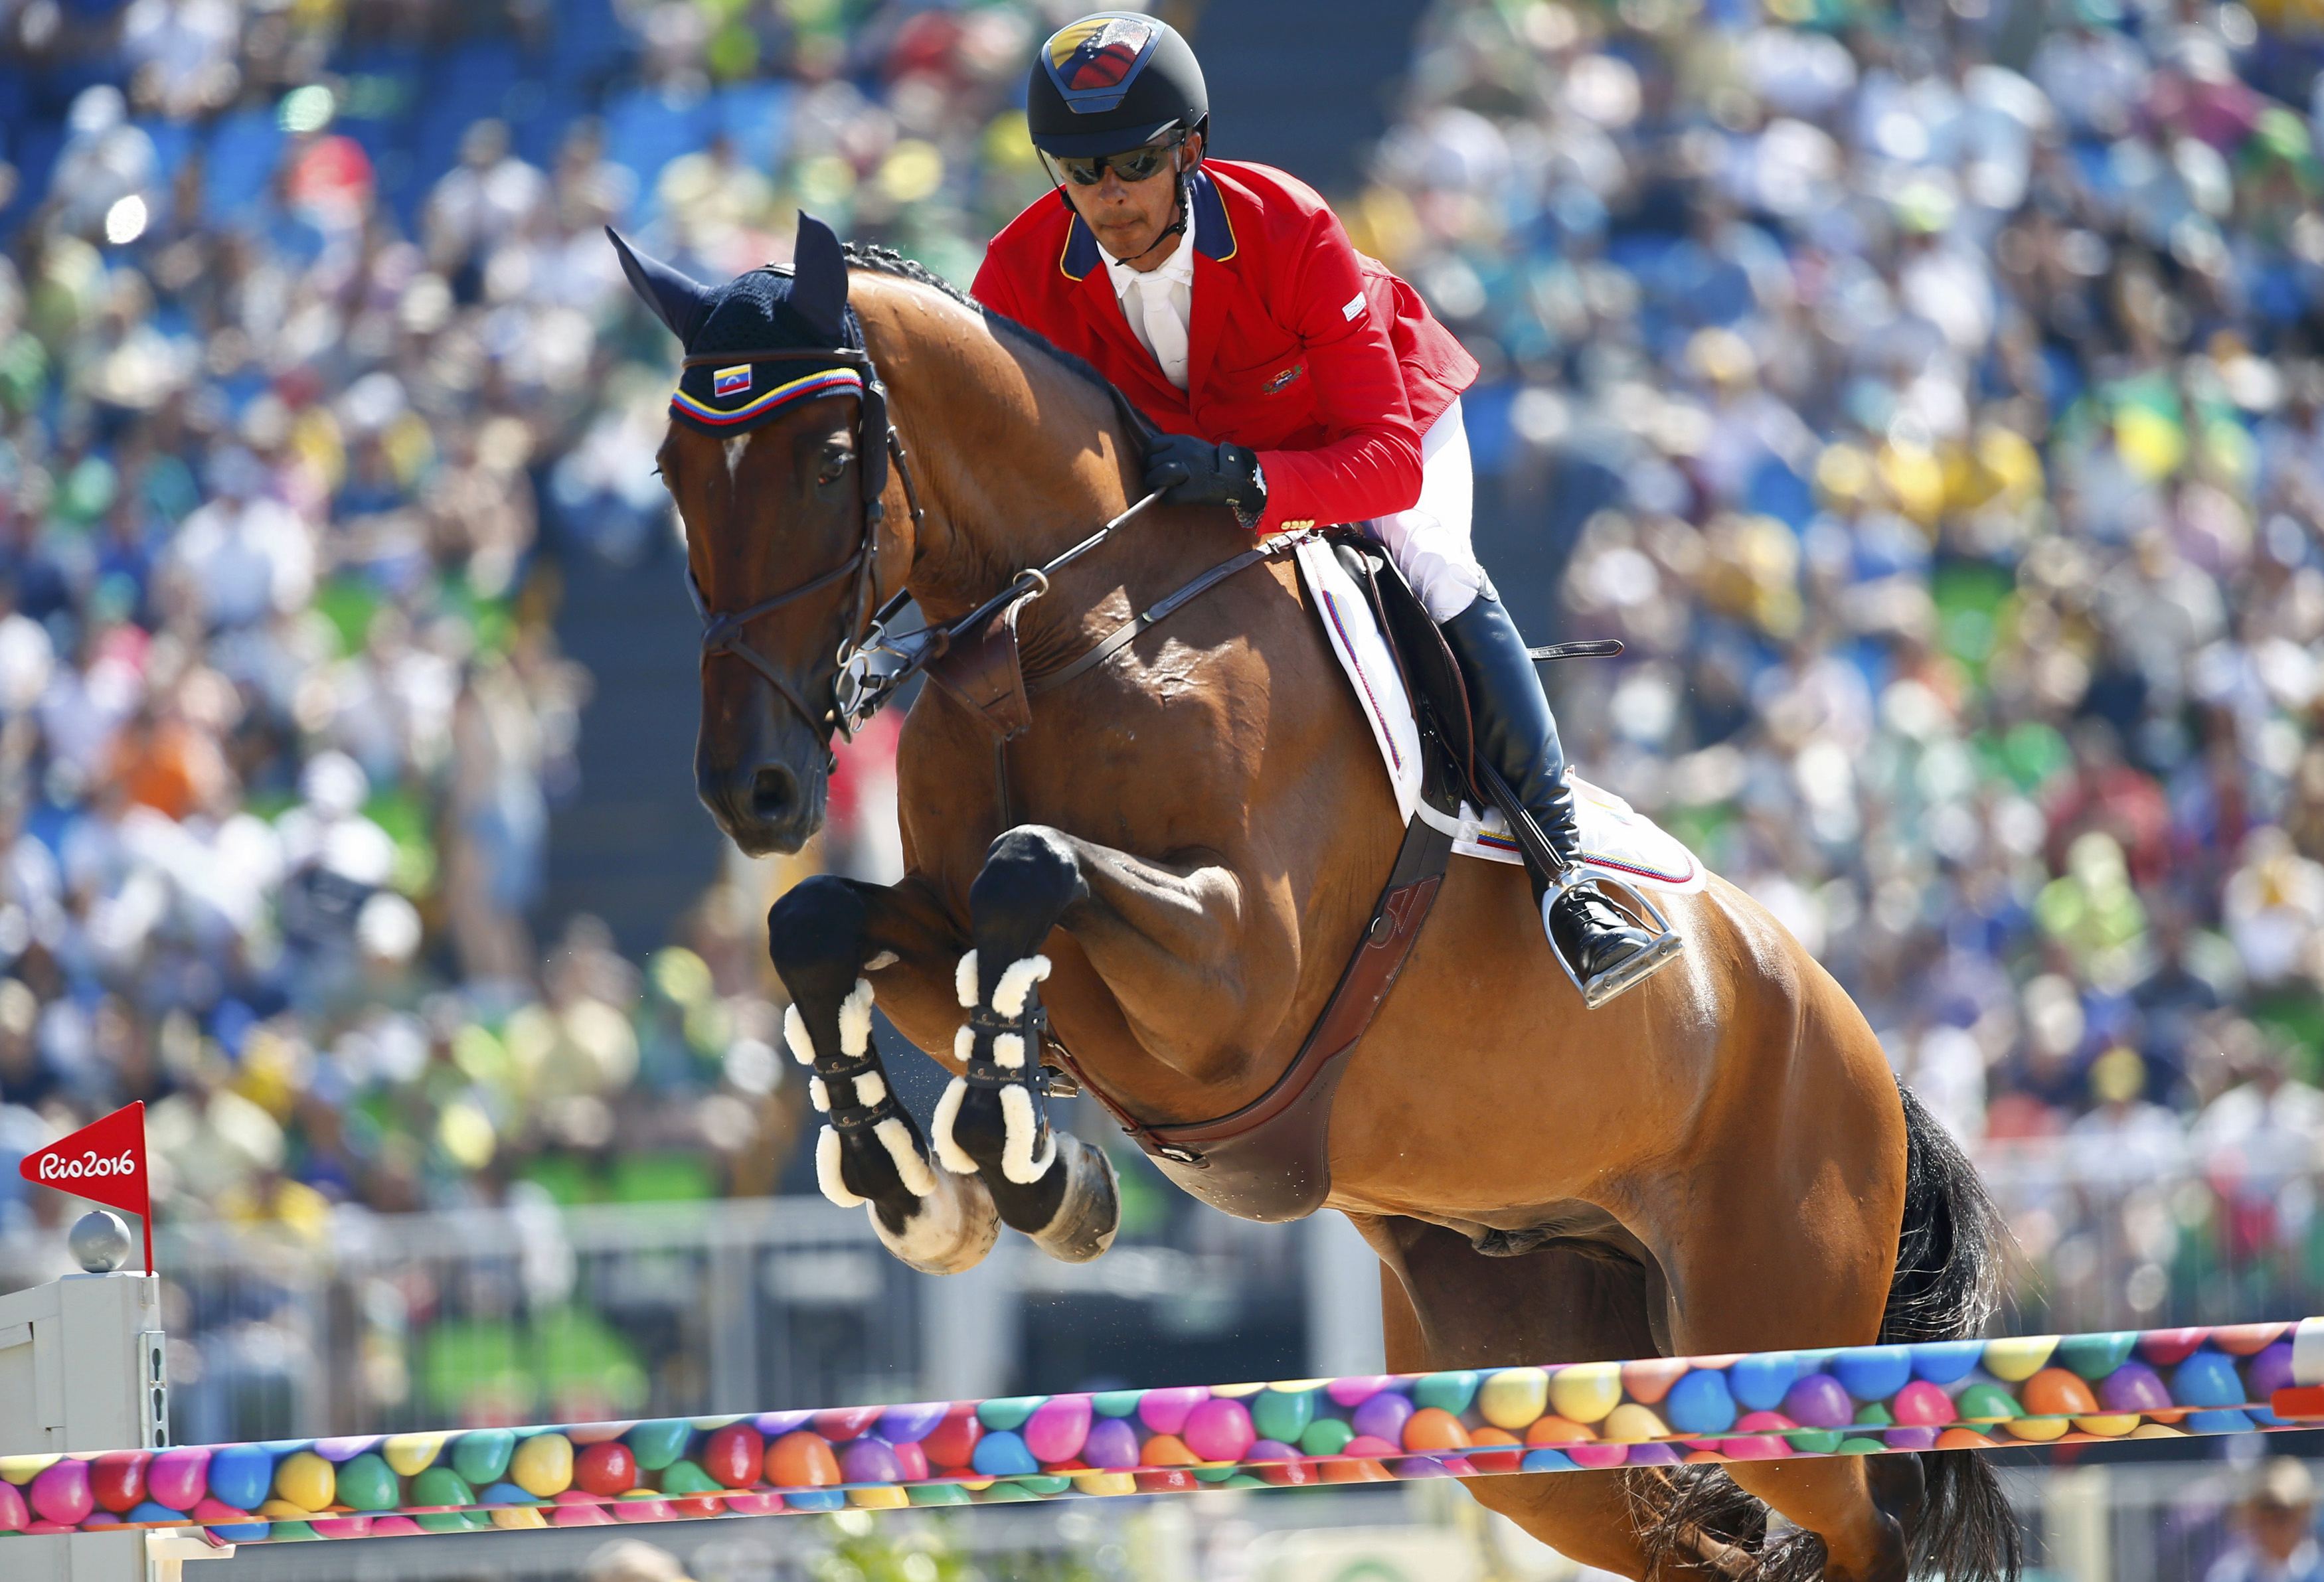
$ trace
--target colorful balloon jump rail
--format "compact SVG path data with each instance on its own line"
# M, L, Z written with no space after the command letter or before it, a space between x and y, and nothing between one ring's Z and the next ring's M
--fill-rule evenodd
M2324 1321L1954 1342L761 1413L755 1415L420 1433L0 1459L0 1531L24 1534L198 1524L220 1541L244 1543L876 1508L979 1504L1067 1496L1310 1485L2176 1437L2286 1428L2324 1414Z

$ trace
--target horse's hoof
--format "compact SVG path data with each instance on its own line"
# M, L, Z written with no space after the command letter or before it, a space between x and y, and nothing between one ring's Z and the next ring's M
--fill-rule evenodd
M1108 1155L1099 1147L1065 1134L1052 1133L1067 1178L1064 1198L1048 1225L1030 1237L1037 1246L1052 1257L1069 1263L1086 1262L1102 1255L1111 1247L1120 1225L1120 1205L1117 1175Z
M881 1242L901 1261L917 1271L935 1274L959 1273L980 1264L995 1245L1001 1220L989 1190L980 1177L936 1172L931 1191L918 1198L901 1231L891 1231L876 1203L869 1206L870 1219Z

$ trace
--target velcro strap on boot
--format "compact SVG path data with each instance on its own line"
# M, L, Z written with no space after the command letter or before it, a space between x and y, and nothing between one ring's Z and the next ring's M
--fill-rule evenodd
M967 1024L973 1036L973 1053L965 1066L964 1078L972 1087L990 1091L1013 1084L1030 1085L1036 1091L1046 1094L1049 1088L1047 1068L1041 1063L1047 1036L1047 1019L1046 1008L1032 998L1022 1016L1009 1017L983 1006L968 1012ZM991 1055L998 1036L1014 1035L1021 1040L1022 1065L1003 1065Z
M834 1104L826 1118L829 1125L841 1133L853 1133L874 1129L881 1120L899 1118L908 1119L907 1112L903 1110L890 1092L874 1106Z
M909 1117L900 1105L875 1050L858 1057L817 1058L812 1069L823 1081L832 1107L825 1118L835 1130L847 1134L872 1129L883 1119ZM869 1073L881 1077L883 1093L878 1103L867 1106L854 1101L856 1078Z
M971 1060L962 1073L971 1088L989 1091L1012 1085L1028 1085L1042 1096L1050 1095L1057 1073L1044 1066L1006 1067L985 1060Z
M868 1051L864 1055L851 1057L843 1056L825 1057L818 1055L810 1068L828 1084L844 1081L852 1084L854 1078L865 1074L881 1074L885 1079L883 1065L876 1051Z

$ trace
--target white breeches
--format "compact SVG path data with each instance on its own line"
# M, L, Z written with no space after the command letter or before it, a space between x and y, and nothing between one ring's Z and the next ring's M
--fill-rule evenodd
M1432 618L1441 624L1457 615L1492 584L1471 547L1473 492L1471 458L1457 397L1422 436L1424 471L1421 494L1413 508L1366 522L1366 534L1383 546L1420 598Z

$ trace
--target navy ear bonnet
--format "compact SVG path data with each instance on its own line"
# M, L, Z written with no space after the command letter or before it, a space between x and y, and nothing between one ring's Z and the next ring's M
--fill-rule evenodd
M718 286L703 285L660 261L638 253L620 235L607 229L632 286L682 343L687 360L669 407L672 418L713 436L730 437L762 426L798 401L840 393L862 394L865 383L862 327L847 301L847 268L837 237L826 225L801 213L792 270L768 265ZM755 361L768 353L840 349L858 355L819 367L812 357Z

